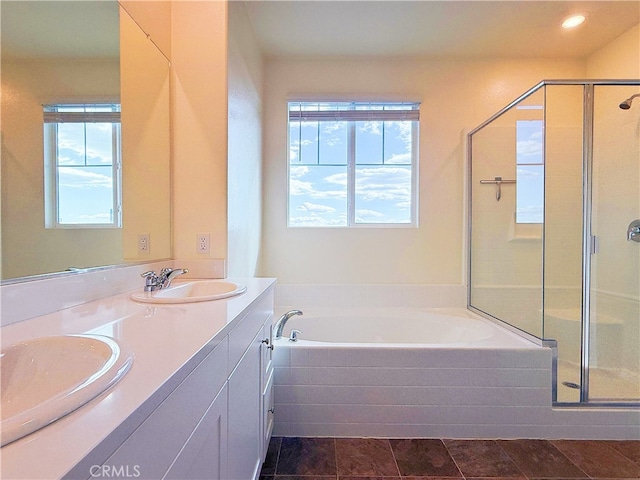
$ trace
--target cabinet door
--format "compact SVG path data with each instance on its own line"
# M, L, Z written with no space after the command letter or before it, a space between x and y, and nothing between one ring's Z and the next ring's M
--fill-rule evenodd
M261 353L262 330L254 338L249 347L228 380L229 392L228 419L228 478L233 479L251 480L257 477L261 463L261 439L262 431L260 422L261 418Z
M127 476L127 467L137 475L138 480L157 480L165 475L203 417L225 382L226 378L227 341L220 343L147 418L122 444L103 465L112 472L124 471L123 478ZM121 478L114 475L111 478Z
M211 405L168 472L165 478L179 480L224 480L228 478L227 473L227 427L228 387L225 385Z

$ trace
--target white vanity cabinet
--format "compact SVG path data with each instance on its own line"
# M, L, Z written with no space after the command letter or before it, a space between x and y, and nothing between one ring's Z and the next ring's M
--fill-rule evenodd
M266 453L273 422L273 415L268 411L272 396L271 340L270 335L273 312L273 292L269 290L255 301L230 327L229 331L206 356L159 404L119 446L108 453L99 446L83 460L84 468L74 468L65 478L95 478L98 473L103 477L116 478L195 480L257 480ZM96 463L94 458L108 458Z
M271 320L268 320L263 327L263 338L261 377L261 410L262 416L261 420L262 432L262 455L263 462L266 457L268 447L274 425L275 406L273 391L274 372L273 359L273 325Z

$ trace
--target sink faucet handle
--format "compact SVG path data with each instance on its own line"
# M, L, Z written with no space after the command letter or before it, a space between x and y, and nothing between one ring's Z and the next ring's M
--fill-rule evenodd
M142 277L146 279L145 284L144 291L149 292L147 291L152 291L156 289L158 285L159 279L155 271L148 271L141 274L141 278Z

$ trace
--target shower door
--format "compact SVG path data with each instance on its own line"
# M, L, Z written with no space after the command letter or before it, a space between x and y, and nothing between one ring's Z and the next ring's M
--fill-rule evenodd
M629 238L628 229L630 223L640 218L640 98L628 109L619 108L620 103L638 92L638 86L608 85L595 85L593 93L593 137L591 180L591 232L590 268L585 272L588 276L589 320L583 340L583 357L582 402L639 402L640 396L640 243Z

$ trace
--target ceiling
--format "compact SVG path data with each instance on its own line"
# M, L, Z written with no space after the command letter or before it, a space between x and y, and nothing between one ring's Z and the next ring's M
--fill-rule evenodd
M323 56L409 56L487 58L494 57L584 58L616 38L640 22L640 0L620 1L539 1L531 0L509 1L368 0L354 1L326 0L259 0L244 2L256 36L263 52L267 57L288 56L312 57ZM47 55L62 57L118 56L118 4L116 0L93 1L17 1L1 0L0 5L2 54L36 57ZM577 12L587 14L587 21L575 30L565 31L559 25L567 15Z
M264 54L269 57L288 56L318 57L323 56L412 56L480 58L496 57L585 58L640 22L640 1L458 1L414 0L366 1L302 0L268 1L244 1L256 36ZM565 16L579 12L587 16L586 23L574 30L566 31L560 25Z

